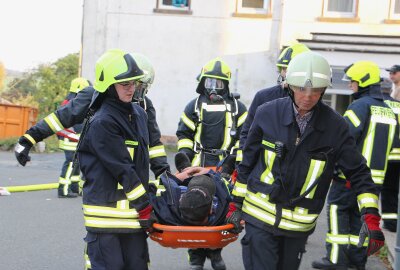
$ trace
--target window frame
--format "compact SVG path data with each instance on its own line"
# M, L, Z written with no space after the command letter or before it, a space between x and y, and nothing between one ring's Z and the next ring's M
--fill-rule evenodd
M389 20L400 20L400 12L398 13L396 13L394 12L395 8L396 0L394 0L390 0L389 11ZM399 2L397 3L400 5L400 0L397 0L398 1L399 1Z
M262 0L264 1L264 7L266 6L267 8L244 8L242 7L243 3L243 0L236 0L236 4L235 11L233 14L234 17L239 17L260 18L272 18L272 0ZM265 3L267 1L269 3Z
M187 0L188 6L186 7L177 7L163 4L163 0L156 0L156 8L153 9L153 12L157 13L176 14L183 14L190 15L192 14L191 5L191 0Z
M338 18L355 18L357 15L358 4L358 0L353 0L353 11L351 12L346 12L332 11L328 11L329 1L331 0L324 0L323 3L323 17Z

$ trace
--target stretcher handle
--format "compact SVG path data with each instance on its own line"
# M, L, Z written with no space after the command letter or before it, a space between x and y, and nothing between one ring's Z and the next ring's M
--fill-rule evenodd
M153 228L160 231L164 231L185 232L207 232L224 231L228 231L232 229L234 229L234 225L229 223L229 224L222 225L218 226L183 226L165 225L154 223Z

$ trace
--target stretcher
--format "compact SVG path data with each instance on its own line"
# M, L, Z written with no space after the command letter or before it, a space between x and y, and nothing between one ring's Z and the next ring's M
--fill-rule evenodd
M238 235L228 231L234 228L233 224L229 224L218 226L181 226L165 225L154 223L153 226L154 231L149 233L149 237L154 241L165 247L178 248L222 248L238 239Z

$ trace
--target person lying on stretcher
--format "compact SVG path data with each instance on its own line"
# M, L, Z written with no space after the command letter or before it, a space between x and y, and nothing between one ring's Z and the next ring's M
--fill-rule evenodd
M216 172L207 168L197 167L188 167L181 170L181 172L174 175L168 172L161 175L161 181L166 190L157 197L154 187L150 193L150 201L153 207L153 220L160 224L169 225L200 226L216 226L231 223L235 226L234 233L239 233L242 229L240 222L240 218L226 218L231 200L229 185L221 176L224 172Z

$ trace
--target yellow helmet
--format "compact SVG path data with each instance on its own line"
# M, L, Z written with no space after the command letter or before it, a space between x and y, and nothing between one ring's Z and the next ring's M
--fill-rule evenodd
M371 61L359 61L350 65L344 69L345 74L342 80L347 81L354 81L358 82L359 87L365 88L366 87L375 84L380 83L381 80L380 75L380 70L377 64Z
M101 93L105 92L110 85L120 82L135 80L138 80L145 76L143 71L139 68L133 56L119 49L110 49L103 54L96 62L96 77L94 85L94 89Z
M231 70L229 66L223 61L219 58L217 57L204 65L198 78L199 83L203 77L206 77L219 79L229 81L231 78Z
M87 79L80 77L79 77L72 80L71 83L69 91L73 93L77 93L87 87L91 85L90 81L87 80Z
M291 60L296 56L304 52L310 51L310 49L305 45L301 43L296 43L298 44L295 44L282 50L282 51L278 58L276 65L278 68L287 67Z

